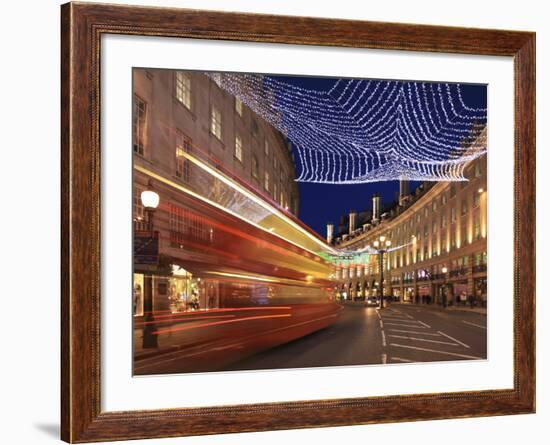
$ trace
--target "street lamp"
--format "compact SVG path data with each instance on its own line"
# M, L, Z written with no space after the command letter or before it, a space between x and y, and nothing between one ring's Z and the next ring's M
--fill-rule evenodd
M391 241L382 235L379 239L374 241L373 244L374 247L379 256L380 278L380 300L379 307L381 310L384 306L384 277L383 256L391 245Z
M443 265L442 272L444 275L444 282L443 291L441 297L441 299L442 307L445 308L447 304L447 298L446 294L447 288L447 275L448 269L445 265L444 267Z
M153 309L153 294L152 271L151 274L144 274L144 305L145 321L143 325L143 339L142 344L143 348L158 348L158 334L156 334L156 326L154 322ZM149 189L142 192L141 195L141 201L147 213L147 219L148 229L151 234L151 240L154 236L154 230L153 219L155 211L159 204L160 199L158 193L152 190L151 182L149 185Z

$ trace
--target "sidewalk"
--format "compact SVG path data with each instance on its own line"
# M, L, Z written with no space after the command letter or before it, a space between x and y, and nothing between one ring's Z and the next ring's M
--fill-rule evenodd
M404 303L396 302L392 302L391 305L399 305L415 307L421 307L427 309L437 310L442 311L458 311L474 313L478 313L484 315L488 314L486 308L475 307L471 308L468 306L448 306L445 308L443 308L439 305L434 303L430 304Z

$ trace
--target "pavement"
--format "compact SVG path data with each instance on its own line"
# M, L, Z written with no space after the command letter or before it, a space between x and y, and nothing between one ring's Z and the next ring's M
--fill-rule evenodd
M391 303L388 307L381 309L354 304L346 305L338 321L331 326L296 340L249 357L225 367L223 370L275 369L398 363L468 360L484 360L487 356L487 316L467 308L445 309L432 305L422 305Z

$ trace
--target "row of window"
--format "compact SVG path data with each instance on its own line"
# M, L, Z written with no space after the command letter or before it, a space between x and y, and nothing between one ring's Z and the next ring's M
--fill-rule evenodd
M417 280L428 279L433 278L434 275L442 275L445 266L449 273L462 271L467 268L471 261L473 266L485 266L487 263L487 252L483 251L475 254L471 257L465 256L453 259L449 264L439 264L426 268L417 269L415 272L411 271L403 273L403 282L412 282L416 273ZM356 266L341 268L336 270L336 279L343 279L364 276L375 275L379 275L379 266L378 262L374 262L363 266ZM391 281L396 281L400 278L393 276Z
M147 103L136 94L134 100L133 125L133 149L136 154L144 156L145 145L147 110ZM192 142L190 138L178 129L176 133L175 162L175 176L188 183L191 178L191 168L189 160L185 158L185 153L191 152ZM263 186L281 206L288 207L288 202L285 196L282 185L287 182L286 174L281 167L280 172L280 179L281 187L277 185L275 178L271 178L270 173L266 170L263 175ZM185 105L190 105L190 88L187 76L176 75L176 98ZM217 137L221 139L221 113L213 106L211 113L210 131ZM243 141L240 135L235 135L234 156L239 162L244 163ZM254 153L251 158L251 174L253 178L260 180L260 165L257 157ZM273 169L277 172L280 164L275 156L273 156ZM269 144L265 139L264 152L267 158L270 151ZM242 103L236 99L236 110L242 114Z

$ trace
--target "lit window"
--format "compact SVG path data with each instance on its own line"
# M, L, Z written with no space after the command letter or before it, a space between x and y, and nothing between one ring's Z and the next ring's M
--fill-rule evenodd
M143 156L144 154L145 142L145 138L146 116L147 106L145 102L138 96L134 94L133 113L132 119L133 141L133 152Z
M437 211L437 202L434 200L432 203L432 211L435 212Z
M243 159L242 140L240 136L236 134L235 138L234 157L242 163Z
M175 91L176 99L187 108L191 110L191 80L187 73L180 72L176 72L175 83Z
M467 201L464 197L461 202L461 216L462 216L466 215L468 211Z
M444 228L446 227L446 215L442 215L441 218L441 227Z
M243 109L243 105L242 101L237 98L235 98L235 111L236 111L238 115L242 117Z
M176 177L180 178L187 182L190 180L190 161L185 157L185 153L189 153L191 148L191 140L183 133L177 129L176 134Z
M221 114L219 110L214 107L212 107L211 112L211 117L210 132L219 139L221 140L222 129L221 118Z
M474 171L474 176L477 177L481 176L481 163L482 162L479 161L475 162Z
M455 207L452 207L451 210L451 223L457 222L456 221L456 211Z
M456 194L456 187L454 183L452 185L451 183L450 190L450 196L451 198L455 196Z
M479 192L478 191L474 191L473 194L473 207L476 208L480 205L480 196L481 196Z
M133 201L133 213L134 221L140 221L144 220L144 208L143 204L141 200L141 194L143 190L136 187L134 188Z
M445 193L441 196L441 202L442 206L445 206L447 202L447 197Z
M270 179L269 174L266 170L264 177L264 186L265 190L269 191L270 183Z
M258 178L259 174L259 164L256 155L253 155L252 158L252 175L254 178Z
M481 234L481 229L479 216L476 216L474 219L474 239L477 240L480 238Z
M269 156L269 144L267 138L264 142L264 152L266 157Z

